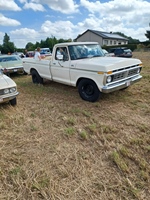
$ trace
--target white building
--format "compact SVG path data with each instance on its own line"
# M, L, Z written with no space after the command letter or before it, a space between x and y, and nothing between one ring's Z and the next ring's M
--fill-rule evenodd
M83 33L76 38L75 40L78 42L85 42L89 41L94 42L98 42L101 46L106 45L106 46L123 45L128 44L128 39L117 34L115 34L111 32L107 33L109 32L104 32L93 30L88 29L88 30Z

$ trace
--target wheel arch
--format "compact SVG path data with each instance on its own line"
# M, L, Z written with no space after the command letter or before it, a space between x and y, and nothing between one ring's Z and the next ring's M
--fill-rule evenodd
M32 71L35 71L39 74L37 70L38 69L36 69L32 67L30 70L30 74L32 74Z
M36 69L32 68L31 72L30 70L31 74L33 83L42 84L43 84L43 79L40 75Z
M97 83L93 80L93 79L85 77L81 77L77 79L79 80L76 81L76 87L78 87L80 81L84 79L93 81L97 86L98 87Z

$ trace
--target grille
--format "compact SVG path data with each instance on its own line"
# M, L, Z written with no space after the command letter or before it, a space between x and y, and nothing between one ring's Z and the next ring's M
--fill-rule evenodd
M113 81L121 80L121 79L125 78L126 74L126 72L122 72L122 73L115 74L113 78Z
M4 94L4 90L0 90L0 95L3 95Z
M131 77L139 73L139 67L131 66L133 67L128 67L121 70L122 69L114 71L115 72L117 73L114 73L113 77L113 81L111 82L113 82L127 78Z
M138 70L137 69L133 69L129 71L128 76L129 77L133 75L137 74Z

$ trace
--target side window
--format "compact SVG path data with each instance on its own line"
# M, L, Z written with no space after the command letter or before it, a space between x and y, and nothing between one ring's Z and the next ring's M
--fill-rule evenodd
M56 49L55 58L57 60L61 60L68 61L69 59L68 52L66 47L59 47Z
M62 56L60 52L59 48L57 48L55 54L55 59L58 60L62 60L63 57Z
M124 53L123 52L123 50L121 49L116 49L114 53L117 55Z

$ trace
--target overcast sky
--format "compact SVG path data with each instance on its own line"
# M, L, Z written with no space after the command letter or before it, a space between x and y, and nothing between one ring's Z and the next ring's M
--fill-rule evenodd
M10 41L14 43L17 48L24 48L27 43L30 42L35 43L36 41L39 42L43 39L44 40L48 37L52 37L54 36L58 39L62 38L65 39L74 39L88 29L110 32L121 32L128 36L130 36L135 39L142 41L148 40L145 36L146 30L150 30L149 24L150 22L150 0L113 0L109 1L105 0L38 0L0 0L0 44L2 44L5 33L9 34Z

